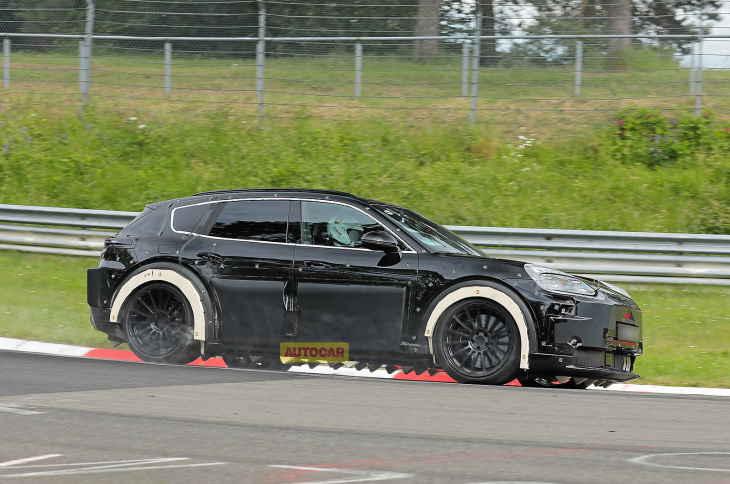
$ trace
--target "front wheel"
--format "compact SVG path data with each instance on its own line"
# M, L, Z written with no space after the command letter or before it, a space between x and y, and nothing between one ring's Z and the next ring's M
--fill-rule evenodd
M162 283L152 283L140 287L131 294L127 303L124 318L124 327L130 349L143 361L150 362L176 364L188 364L200 356L200 347L193 338L193 317L190 305L183 293L177 288L171 285Z
M447 374L457 381L462 383L503 384L513 380L519 372L519 359L520 337L516 323L510 314L501 306L491 301L483 299L458 302L444 312L436 326L433 340L434 350L437 360L443 367Z

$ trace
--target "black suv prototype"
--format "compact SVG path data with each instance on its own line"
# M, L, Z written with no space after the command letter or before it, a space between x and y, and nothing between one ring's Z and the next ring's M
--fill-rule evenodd
M88 270L88 298L93 326L115 342L126 342L143 361L185 364L197 358L221 356L230 367L286 368L282 348L295 343L338 343L348 345L347 361L329 364L420 372L443 370L459 382L502 384L517 378L524 385L584 387L591 383L604 386L638 377L632 372L635 358L642 353L641 310L625 291L610 284L527 263L491 258L443 227L408 209L335 191L296 189L252 189L200 193L189 197L153 203L113 238L108 239L98 268Z

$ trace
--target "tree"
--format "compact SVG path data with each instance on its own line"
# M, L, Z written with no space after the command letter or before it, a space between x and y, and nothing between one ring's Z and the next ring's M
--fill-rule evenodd
M441 4L441 0L419 0L414 36L436 36L440 34L440 26L439 17ZM416 40L414 44L414 60L417 62L428 62L435 56L438 50L438 40Z
M631 21L632 17L631 4L631 0L602 0L602 4L606 14L606 33L610 35L631 35ZM631 38L612 38L608 40L609 53L615 53L630 47L631 43Z
M482 26L481 33L483 37L480 44L480 66L495 66L499 63L500 54L497 50L497 43L494 35L508 35L515 26L505 16L496 11L500 6L497 0L479 0L478 8L476 3L460 0L443 1L442 8L442 18L448 19L442 24L442 35L470 35L474 34L476 16L481 12L482 18ZM516 3L512 0L511 4Z
M482 28L481 33L488 38L483 38L480 45L480 65L485 66L493 66L498 65L499 59L496 48L497 44L495 38L489 38L491 36L495 36L498 29L496 25L495 18L494 2L491 0L480 0L480 8L482 16Z
M643 0L534 0L530 3L535 12L534 19L521 23L522 30L528 34L591 34L604 33L610 35L621 35L632 34L648 36L645 43L666 48L685 54L689 53L693 39L659 39L650 37L657 34L692 34L698 32L699 24L697 20L702 15L705 22L719 20L717 11L723 0L677 0L671 1ZM515 45L513 51L523 56L548 62L559 61L571 42L566 39L550 40L538 39ZM608 38L600 49L609 52L610 57L618 58L619 52L628 48L636 42L632 39Z

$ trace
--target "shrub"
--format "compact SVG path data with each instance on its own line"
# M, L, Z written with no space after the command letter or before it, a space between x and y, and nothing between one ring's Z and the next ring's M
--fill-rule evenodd
M693 159L698 155L726 150L730 145L730 132L727 127L715 126L713 112L706 112L699 116L685 114L677 118L670 118L658 111L641 108L633 108L620 111L614 122L614 126L609 137L614 155L622 161L630 163L640 163L650 167L666 166L681 160Z

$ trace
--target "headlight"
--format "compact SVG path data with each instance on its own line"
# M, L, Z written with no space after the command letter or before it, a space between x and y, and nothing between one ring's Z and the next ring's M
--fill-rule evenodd
M525 269L532 279L542 288L548 291L592 296L596 294L597 290L582 280L576 277L558 270L526 263Z
M627 297L631 298L631 297L627 291L620 287L609 283L604 281L600 281L600 283L612 290Z

